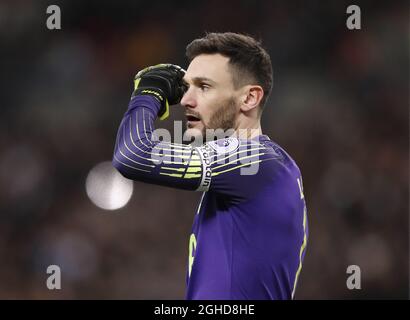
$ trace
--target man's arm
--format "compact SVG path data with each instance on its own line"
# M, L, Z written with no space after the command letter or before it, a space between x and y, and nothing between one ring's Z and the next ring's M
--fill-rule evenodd
M163 115L168 113L168 99L172 105L179 102L183 93L181 89L183 73L179 73L172 69L168 72L169 65L159 65L147 68L137 74L136 81L136 87L126 112L119 128L113 158L113 165L122 175L129 179L181 189L201 191L213 190L228 195L244 197L249 196L257 189L248 190L249 184L258 179L267 178L258 174L260 165L264 165L265 161L279 158L264 146L256 141L240 140L232 137L207 143L201 147L197 148L191 146L158 141L153 134L154 122L157 117L164 119Z
M127 111L124 116L118 131L113 160L113 165L121 174L127 178L144 182L183 189L201 191L200 185L202 173L202 168L200 159L197 150L191 146L157 141L153 135L154 122L161 107L160 102L153 97L136 95L131 100Z

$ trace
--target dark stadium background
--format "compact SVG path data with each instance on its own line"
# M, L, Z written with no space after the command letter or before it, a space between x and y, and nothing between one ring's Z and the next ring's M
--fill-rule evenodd
M140 68L161 62L171 62L187 66L184 54L185 45L206 31L230 31L245 32L260 38L271 55L274 71L274 86L270 102L263 115L263 131L286 149L297 162L302 171L309 218L310 237L296 295L296 299L335 299L408 298L409 288L409 133L408 129L409 113L409 7L406 1L121 1L43 1L1 0L0 6L0 299L183 299L184 295L189 233L200 194L134 182L133 196L126 206L118 210L103 210L92 203L86 192L85 183L90 170L100 162L111 160L116 131L131 94L133 76ZM362 30L349 31L346 27L346 7L351 4L359 5L362 12ZM49 291L46 286L46 267L53 264L60 265L62 273L62 290ZM46 28L46 7L52 4L60 5L62 15L62 29L51 31ZM351 291L346 288L347 265L359 265L362 272L362 290ZM171 120L182 119L182 108L175 107L171 113ZM160 124L172 130L172 120Z

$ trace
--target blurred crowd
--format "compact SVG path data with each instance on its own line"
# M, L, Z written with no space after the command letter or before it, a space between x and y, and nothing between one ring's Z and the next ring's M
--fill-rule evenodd
M132 198L124 208L111 211L101 209L91 202L85 190L86 175L98 163L111 160L117 129L129 101L134 73L143 67L162 62L173 62L186 67L185 46L206 31L227 31L244 32L261 39L272 59L274 74L273 92L263 116L262 125L265 134L285 148L298 164L302 172L309 219L309 243L295 299L407 298L409 291L409 127L409 8L407 2L358 1L362 15L362 30L348 30L345 25L349 1L194 1L52 1L61 7L61 30L47 30L46 25L48 1L2 0L0 7L0 299L47 299L184 299L189 234L200 194L135 182ZM46 288L47 265L60 265L62 274L61 290L52 291ZM362 276L361 290L348 290L346 285L348 265L359 265ZM182 119L182 107L174 107L169 122L156 124L172 130L172 120Z

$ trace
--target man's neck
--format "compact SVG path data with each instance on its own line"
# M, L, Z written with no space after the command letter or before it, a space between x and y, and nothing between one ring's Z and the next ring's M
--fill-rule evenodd
M263 134L262 133L261 127L257 128L245 128L236 130L234 135L239 138L242 139L251 139L256 137Z
M234 135L242 139L251 139L256 137L260 135L262 135L262 129L260 123L260 121L256 121L252 123L243 124L239 123L235 131Z

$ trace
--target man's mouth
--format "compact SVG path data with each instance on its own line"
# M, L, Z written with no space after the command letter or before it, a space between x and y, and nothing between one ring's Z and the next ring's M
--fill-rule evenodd
M194 115L186 115L186 116L188 123L193 125L199 122L200 120L200 118Z

